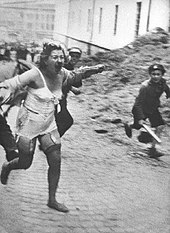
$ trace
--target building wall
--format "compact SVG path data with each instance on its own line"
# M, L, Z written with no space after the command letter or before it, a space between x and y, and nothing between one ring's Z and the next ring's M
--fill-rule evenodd
M69 8L69 0L59 0L55 1L57 2L55 9L55 16L54 31L53 35L56 40L60 40L64 42L65 42L66 38L65 35L67 35L68 26Z
M157 26L162 28L168 31L169 25L169 19L170 5L170 1L168 0L152 0L151 17L150 25L150 29L151 29Z
M136 37L144 34L148 31L156 27L160 27L167 31L169 27L169 10L170 12L169 0L99 0L59 0L58 8L56 8L56 15L58 15L58 19L55 19L59 22L60 17L60 23L56 23L55 32L65 34L70 37L66 41L63 36L59 38L66 42L70 47L71 45L80 44L85 47L84 43L80 43L81 40L98 45L98 46L103 47L110 49L118 48L124 46L133 41ZM149 5L151 1L150 14L149 13ZM78 40L78 41L71 39L72 37ZM117 14L117 24L115 22ZM150 15L149 20L148 18L148 14ZM138 10L138 16L137 13L137 8Z
M53 3L56 0L52 0L54 1L50 3L49 1L43 2L34 1L32 2L28 1L22 2L24 1L19 1L16 3L6 3L0 6L0 26L2 26L6 27L6 28L9 33L13 32L18 34L18 39L27 42L35 40L36 41L43 40L43 38L52 38L53 36L54 27L55 9L55 4Z

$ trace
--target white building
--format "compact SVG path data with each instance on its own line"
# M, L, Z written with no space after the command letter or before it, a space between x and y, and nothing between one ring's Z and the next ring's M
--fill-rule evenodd
M137 37L157 27L164 29L165 31L169 31L170 27L170 0L57 0L54 31L54 38L58 39L65 43L68 47L77 45L86 51L89 47L89 45L93 44L98 46L97 51L101 47L108 49L113 49L125 46L131 42ZM92 50L94 50L95 46L91 46ZM88 47L86 42L89 42Z
M5 27L8 33L8 34L12 34L16 33L21 40L29 42L33 40L37 41L42 40L45 38L53 38L54 25L55 13L55 4L56 0L7 0L9 1L0 2L0 27Z

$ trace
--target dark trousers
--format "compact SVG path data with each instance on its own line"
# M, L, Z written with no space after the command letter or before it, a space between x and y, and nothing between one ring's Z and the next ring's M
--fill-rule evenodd
M161 125L165 125L165 122L162 117L158 109L157 109L151 114L149 114L144 112L145 117L144 120L149 119L149 121L151 125L151 127L155 127L154 128L159 126ZM132 111L134 119L134 125L133 123L132 128L134 128L138 130L141 128L141 125L138 124L139 118L138 120L138 115L134 107L132 110Z
M66 100L62 100L60 104L61 108L61 110L58 114L56 108L55 114L55 118L58 129L60 136L61 138L65 133L73 124L73 122L74 122L72 117L67 108L67 102Z
M9 126L7 123L6 119L1 115L0 116L0 144L4 149L6 153L6 159L9 161L17 157L18 157L18 153L14 150L17 150L17 145L15 139Z

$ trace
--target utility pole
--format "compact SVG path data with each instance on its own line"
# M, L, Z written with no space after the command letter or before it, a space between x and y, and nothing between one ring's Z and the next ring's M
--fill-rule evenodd
M150 16L151 8L152 0L149 0L148 14L147 21L147 26L146 30L148 33L149 29L150 21Z
M170 0L169 1L169 26L168 30L170 33Z
M93 35L94 25L94 21L95 13L94 15L95 11L95 6L96 0L93 0L92 13L92 19L91 32L90 36L89 43L92 43ZM91 46L92 45L88 44L88 55L92 54L91 53Z
M68 37L70 22L69 24L70 20L70 16L71 6L71 0L68 0L68 13L67 26L66 36L65 41L66 47L68 47L68 39L69 41Z

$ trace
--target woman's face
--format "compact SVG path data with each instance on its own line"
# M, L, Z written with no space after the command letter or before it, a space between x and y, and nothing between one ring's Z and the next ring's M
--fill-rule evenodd
M162 76L162 71L160 70L155 70L151 72L150 75L153 82L158 83L161 79L163 75Z
M48 58L47 63L46 61L47 68L50 72L54 73L58 73L60 71L64 64L64 55L62 50L52 50L52 51L49 57Z

